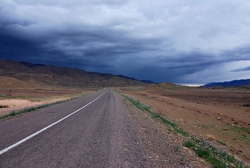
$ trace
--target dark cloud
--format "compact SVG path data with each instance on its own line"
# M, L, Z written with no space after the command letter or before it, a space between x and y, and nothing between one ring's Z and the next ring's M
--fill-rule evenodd
M250 71L250 66L246 67L233 70L230 72L237 72L246 71Z
M64 0L52 0L54 1L48 0L33 1L31 0L12 0L16 3L22 5L41 5L52 6L56 6L60 4L60 6L69 7L85 5L101 5L118 6L126 4L129 1L125 0L104 0L106 1L100 0L70 0L72 1Z
M155 2L147 1L115 0L71 0L43 0L39 1L25 0L3 0L0 4L0 58L61 66L66 66L93 71L126 75L140 79L148 79L157 82L168 81L178 83L206 83L214 80L235 78L235 72L239 78L246 77L245 71L249 71L250 52L249 31L250 23L246 21L250 13L242 11L250 11L246 5L239 6L234 2L227 3L209 2L203 2L195 0L176 2L159 1ZM241 1L243 5L247 1Z
M218 62L219 61L215 59L213 55L206 54L204 53L192 52L190 53L182 53L172 56L160 56L147 61L151 63L148 65L146 65L137 71L137 76L142 78L151 77L150 80L156 81L159 82L163 82L167 80L165 79L171 79L171 82L178 83L187 83L187 81L184 81L183 76L187 75L204 70L205 69Z

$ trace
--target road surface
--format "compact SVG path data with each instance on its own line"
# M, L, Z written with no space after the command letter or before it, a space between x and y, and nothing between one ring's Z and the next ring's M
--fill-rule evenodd
M29 113L24 114L8 119L0 121L0 167L8 168L9 167L23 167L27 168L42 167L131 167L143 167L143 153L138 141L136 131L131 120L128 115L128 111L119 97L109 89L107 89L88 96L70 101L65 103L52 106Z

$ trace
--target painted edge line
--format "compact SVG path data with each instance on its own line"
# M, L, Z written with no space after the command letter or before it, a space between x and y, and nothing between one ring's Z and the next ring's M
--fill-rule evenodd
M104 93L103 93L99 96L87 104L75 111L59 120L36 132L23 139L12 145L0 151L0 155L1 155L6 152L15 147L21 144L30 139L46 130L61 122L71 116L83 109L97 100L107 92L106 90Z

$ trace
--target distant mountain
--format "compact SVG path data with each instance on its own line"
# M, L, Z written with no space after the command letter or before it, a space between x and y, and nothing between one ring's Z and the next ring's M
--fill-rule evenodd
M156 84L156 83L149 80L140 80L141 82L149 84Z
M136 80L136 79L122 75L116 75L119 77L126 78L127 79Z
M26 66L31 68L39 66L45 66L47 65L39 64L35 64L27 62L18 62Z
M250 85L250 79L244 79L240 80L236 80L223 82L217 82L209 83L203 86L206 87L213 87L217 86L226 87L232 87L239 86Z
M52 65L34 64L27 62L17 62L9 60L0 60L0 87L4 88L5 87L17 84L22 84L22 86L33 87L47 86L52 87L73 87L77 88L94 87L112 87L117 86L121 87L126 86L141 85L145 85L146 83L137 80L133 78L128 77L121 75L115 76L117 75L99 73L95 72L87 72L83 70L77 68L73 69L65 67L57 67ZM16 81L13 83L10 81Z
M155 84L155 83L149 80L139 80L140 82L148 84ZM133 80L137 80L137 79L129 77L122 75L117 75L120 77Z

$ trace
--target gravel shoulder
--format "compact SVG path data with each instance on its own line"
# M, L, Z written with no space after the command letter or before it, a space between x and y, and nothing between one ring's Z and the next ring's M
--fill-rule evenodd
M138 109L123 98L123 97L119 96L119 99L124 102L129 112L129 116L132 120L133 126L137 131L137 135L144 154L144 167L167 167L172 168L170 167L177 168L200 168L198 167L207 168L212 166L204 162L203 160L196 156L194 152L187 148L182 146L183 140L183 136L175 134L168 131L165 125L151 118L148 113L142 111Z

